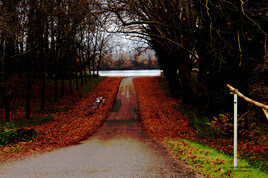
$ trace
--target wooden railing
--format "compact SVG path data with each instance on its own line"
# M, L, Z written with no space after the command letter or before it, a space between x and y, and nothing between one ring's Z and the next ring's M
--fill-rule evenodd
M268 118L268 105L263 104L259 102L253 100L245 96L236 89L231 86L232 85L227 84L227 87L234 93L235 93L240 97L246 101L255 105L262 108L264 112L264 115L265 113L267 120Z
M227 87L231 90L234 95L234 168L237 168L237 108L238 104L237 95L246 101L255 105L262 108L268 120L268 106L261 103L253 100L245 96L236 89L231 86L232 85L227 84Z

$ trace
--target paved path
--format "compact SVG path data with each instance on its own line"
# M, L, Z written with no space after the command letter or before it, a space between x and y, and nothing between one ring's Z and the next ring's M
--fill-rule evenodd
M114 106L108 118L104 124L93 136L79 144L53 152L40 155L36 157L31 157L21 161L0 165L0 177L70 177L162 177L196 177L195 173L192 172L182 164L175 160L171 154L161 145L150 139L142 130L138 123L136 96L133 85L132 78L127 78L122 80Z

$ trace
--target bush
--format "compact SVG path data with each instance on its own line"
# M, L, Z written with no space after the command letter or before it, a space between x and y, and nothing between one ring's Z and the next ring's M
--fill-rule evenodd
M249 93L249 97L257 101L267 105L268 97L268 79L267 75L268 71L268 67L267 63L268 61L266 61L266 64L259 64L254 71L251 81L252 84L249 87L250 91ZM263 129L267 128L268 124L268 122L261 108L254 106L249 105L252 111L249 118L257 122Z
M37 131L36 131L33 129L19 129L15 128L14 124L7 123L5 126L0 128L0 145L6 145L10 143L13 143L19 141L28 141L35 137L37 135Z
M2 128L0 130L0 145L5 145L9 143L14 140L17 140L17 134L16 129Z
M224 113L226 114L221 114L217 117L212 117L215 119L208 124L214 129L215 134L219 137L232 137L234 133L233 134L234 128L234 118L228 113ZM237 118L238 125L238 129L239 135L243 138L248 135L248 131L245 128L245 119L244 119L248 113L246 113Z

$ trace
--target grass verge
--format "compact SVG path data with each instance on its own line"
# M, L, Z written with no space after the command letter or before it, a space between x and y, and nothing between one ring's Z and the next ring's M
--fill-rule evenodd
M99 84L97 83L103 82L101 81L105 80L106 77L98 76L100 77L94 78L84 86L82 86L84 87L80 89L82 90L76 91L81 94L86 94L88 93L94 88Z
M3 121L0 122L0 128L16 128L27 127L31 126L44 124L50 122L52 122L54 119L55 118L49 115L47 116L33 116L32 119L28 120L15 120L11 123Z
M209 148L200 144L183 139L168 139L164 141L171 149L177 156L179 158L189 165L193 166L195 171L199 172L205 176L214 177L236 177L240 178L251 177L268 177L268 174L257 169L251 166L246 160L240 159L238 161L238 168L234 169L233 166L233 157L219 152L214 149Z
M238 164L239 168L233 170L233 141L231 131L233 127L231 122L227 122L230 117L226 114L217 116L211 120L207 116L200 117L195 108L183 105L179 99L175 99L168 96L167 83L163 78L135 78L134 83L138 98L140 109L140 122L150 136L161 140L166 139L166 143L176 152L179 158L187 162L195 167L197 171L209 177L267 177L267 139L265 135L260 134L256 134L256 129L252 128L250 132L245 132L240 129L239 132L238 157L239 159ZM239 123L243 123L242 115Z

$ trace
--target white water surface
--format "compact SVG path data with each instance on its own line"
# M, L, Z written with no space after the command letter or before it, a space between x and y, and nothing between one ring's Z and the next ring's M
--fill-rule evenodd
M162 71L163 70L158 69L155 69L151 70L111 70L103 71L99 71L99 75L102 76L118 77L122 77L137 76L160 76L160 75Z

